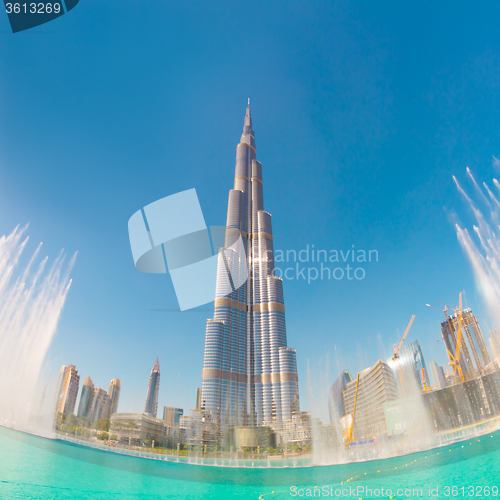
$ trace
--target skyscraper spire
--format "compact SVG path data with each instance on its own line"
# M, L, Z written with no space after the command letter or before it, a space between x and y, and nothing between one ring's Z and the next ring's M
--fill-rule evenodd
M264 211L262 169L260 162L256 160L255 138L248 104L246 111L242 136L236 150L234 189L230 190L226 225L228 234L237 231L243 238L246 259L228 263L234 268L245 266L249 277L244 285L231 291L221 285L225 280L218 280L214 310L214 318L207 320L203 371L202 405L223 428L236 425L267 425L290 418L291 411L299 411L298 385L295 350L287 347L282 280L274 275L274 257L271 215ZM219 266L218 273L225 273L225 263Z

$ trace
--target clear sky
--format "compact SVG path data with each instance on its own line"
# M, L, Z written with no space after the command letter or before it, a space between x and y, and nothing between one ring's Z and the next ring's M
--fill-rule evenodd
M263 164L265 207L273 216L275 249L301 249L314 244L316 249L377 249L380 261L366 265L365 280L284 281L288 344L296 349L302 406L308 409L308 364L315 388L332 383L342 367L355 372L388 355L413 314L417 316L407 341L420 340L427 361L446 362L440 335L441 312L424 307L438 299L456 305L459 291L465 290L465 302L479 317L486 336L492 326L487 317L468 262L459 245L450 215L454 212L471 228L470 214L457 193L452 174L465 183L467 165L479 181L490 181L497 174L491 156L499 157L500 73L499 3L413 2L163 2L82 0L74 10L55 21L26 32L11 35L6 14L0 16L0 235L28 222L33 251L40 240L51 259L64 247L68 253L79 252L72 274L74 281L43 373L73 362L83 379L89 374L96 385L107 388L112 377L122 379L121 411L143 411L150 369L158 356L161 370L159 406L195 407L195 389L201 385L205 322L214 312L210 304L188 312L158 311L178 308L169 275L145 275L134 269L126 224L133 212L162 197L195 187L208 225L225 224L228 192L233 186L235 149L241 133L247 98L251 99L258 158Z

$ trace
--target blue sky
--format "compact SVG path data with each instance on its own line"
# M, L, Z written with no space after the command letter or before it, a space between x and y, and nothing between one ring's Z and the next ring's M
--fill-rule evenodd
M236 145L241 133L247 97L251 98L258 159L263 163L265 207L273 216L275 249L304 249L307 244L326 249L378 249L379 262L367 265L363 281L285 281L288 342L297 352L301 398L307 410L307 366L330 384L338 374L335 358L354 373L388 354L412 315L417 316L408 340L420 339L426 360L446 361L439 325L443 315L424 306L438 298L454 305L463 289L466 303L479 315L485 333L493 326L489 323L469 265L457 241L450 215L453 211L471 228L470 214L460 198L450 176L464 181L467 165L480 181L490 181L496 174L491 157L500 155L498 131L500 71L497 3L465 4L342 2L147 2L82 0L72 12L38 28L12 36L6 15L0 16L0 234L9 233L15 225L30 222L31 245L43 240L45 252L53 259L63 246L69 254L78 251L73 283L46 365L46 372L72 362L84 379L89 374L96 385L106 388L113 377L122 379L121 411L142 411L150 370L158 355L161 369L159 406L194 407L196 387L200 386L205 322L213 314L211 304L185 313L152 311L178 307L169 277L140 274L133 266L126 223L134 211L162 197L195 187L208 225L225 224L228 190L232 188Z

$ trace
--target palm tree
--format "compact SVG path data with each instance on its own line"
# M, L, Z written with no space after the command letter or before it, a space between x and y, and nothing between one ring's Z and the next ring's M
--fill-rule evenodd
M122 441L121 440L121 433L122 429L125 425L124 423L120 422L114 422L113 425L113 427L118 429L118 442Z
M136 422L130 421L129 421L127 425L127 428L131 429L131 436L135 434L135 431L138 427Z
M65 414L61 412L58 412L56 416L55 426L56 430L61 430L62 428L62 426L65 420Z

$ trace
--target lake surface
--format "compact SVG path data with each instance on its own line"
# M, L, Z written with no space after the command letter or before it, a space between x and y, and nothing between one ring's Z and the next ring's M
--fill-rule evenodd
M110 499L260 499L265 500L289 498L354 498L358 499L387 498L500 498L500 431L444 447L395 458L359 463L332 466L276 469L226 468L170 463L131 457L93 449L57 440L47 439L0 427L0 498L49 500L56 499Z

